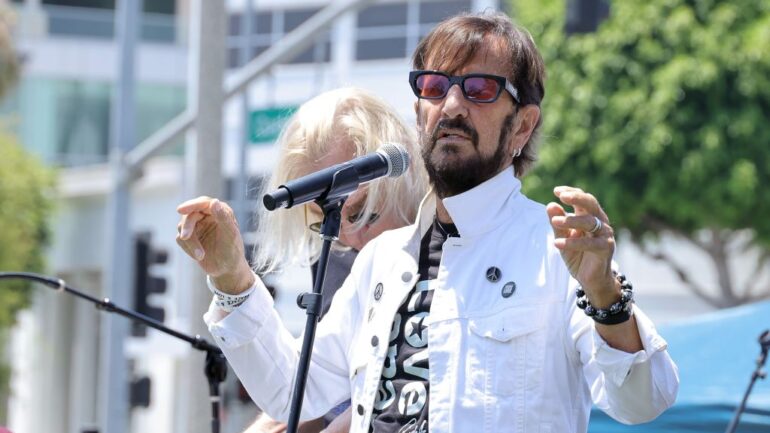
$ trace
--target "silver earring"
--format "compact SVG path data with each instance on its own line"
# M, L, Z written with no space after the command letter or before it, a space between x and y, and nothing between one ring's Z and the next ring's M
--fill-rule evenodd
M521 154L521 148L516 148L518 149L515 149L512 155L514 159L520 156Z

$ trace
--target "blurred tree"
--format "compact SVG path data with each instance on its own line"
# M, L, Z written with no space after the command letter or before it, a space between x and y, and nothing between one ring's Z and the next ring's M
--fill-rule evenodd
M548 69L547 95L544 102L544 137L539 164L524 184L529 195L540 200L552 200L552 187L558 184L577 185L597 195L616 228L625 228L645 253L668 264L692 291L713 306L725 307L770 297L770 288L765 284L770 254L770 127L770 2L759 0L660 0L611 2L609 18L592 34L565 36L565 0L543 0L536 2L513 1L512 13L519 23L531 31L542 52ZM656 249L652 241L664 234L683 240L704 253L713 265L713 284L702 285L669 250ZM737 275L729 262L731 254L744 251L758 252L752 275Z
M43 271L43 247L47 234L47 218L51 209L52 176L49 170L23 150L13 137L3 131L5 126L0 121L0 270L11 271ZM5 95L17 78L17 57L12 45L9 26L13 19L6 1L0 0L0 96ZM27 305L29 300L28 284L21 282L4 282L0 286L0 330L6 329L12 324L16 312Z
M10 31L11 25L13 21L13 15L6 1L0 0L0 99L2 99L5 93L17 78L18 70L18 65L16 53L13 48Z
M25 152L13 137L4 132L4 123L0 118L0 271L43 271L43 248L47 235L47 219L51 209L52 175L44 166ZM13 47L10 28L14 18L6 0L0 0L0 99L4 97L18 78L18 57ZM21 281L4 281L0 286L0 352L7 347L8 330L13 323L17 312L28 305L30 300L30 283ZM5 362L5 355L0 362L0 419L5 421L11 369Z

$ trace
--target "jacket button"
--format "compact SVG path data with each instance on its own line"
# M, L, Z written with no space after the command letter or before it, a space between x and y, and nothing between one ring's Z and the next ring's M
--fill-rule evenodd
M371 342L372 346L376 347L378 345L378 341L379 341L377 336L376 335L372 337Z
M363 415L364 413L364 408L360 403L357 407L357 411L359 415Z
M412 278L412 274L409 272L404 272L401 277L403 282L409 282Z

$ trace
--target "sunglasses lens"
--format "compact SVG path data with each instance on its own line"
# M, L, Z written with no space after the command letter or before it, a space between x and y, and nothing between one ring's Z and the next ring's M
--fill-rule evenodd
M416 82L416 87L419 93L418 97L427 98L441 98L445 96L449 87L449 79L443 75L433 74L424 74L417 77Z
M474 101L491 101L497 98L500 91L500 85L495 79L484 77L469 77L464 80L463 86L467 98Z
M321 227L322 223L320 222L315 222L308 225L309 230L310 230L316 233L320 233L321 231Z

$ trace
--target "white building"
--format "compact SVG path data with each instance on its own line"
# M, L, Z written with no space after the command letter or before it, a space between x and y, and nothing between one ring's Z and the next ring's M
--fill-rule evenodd
M113 0L26 0L15 2L19 13L18 46L25 60L23 81L8 109L18 114L17 132L24 145L50 163L61 167L58 206L53 228L54 238L49 252L49 273L63 278L70 284L98 296L102 290L102 276L107 258L105 235L110 230L105 211L110 175L107 163L111 92L116 80L118 53L113 36ZM406 118L413 122L413 96L407 84L411 53L418 42L438 21L459 11L500 6L496 0L383 0L358 12L345 13L313 47L290 62L276 66L249 87L250 112L298 105L322 91L346 84L368 88L391 103ZM17 433L105 431L98 425L97 379L100 312L82 301L41 288L36 293L33 307L20 315L11 348L13 371L8 426ZM188 0L144 1L156 12L144 14L143 37L137 53L137 138L141 141L183 110L186 104ZM175 244L177 217L175 206L186 198L182 188L185 176L180 145L151 160L132 189L131 226L133 233L149 232L154 246L169 251L169 261L160 271L168 278L168 290L152 301L166 310L166 326L190 333L203 311L189 311L191 293L181 284L183 271L192 264ZM179 395L184 381L179 366L184 359L198 355L185 343L151 330L146 338L131 338L125 352L132 361L131 377L148 376L153 384L150 407L131 409L130 432L209 432L209 424L189 426L191 399L209 400L207 395ZM329 3L315 0L255 0L251 37L243 35L246 0L228 0L228 74L245 64L241 53L248 42L252 57L261 53ZM644 260L630 246L621 244L619 259L640 292L639 301L650 300L650 314L661 319L706 310L686 293L666 269ZM240 96L228 101L223 110L225 173L231 186L238 173L238 151L246 117ZM297 334L306 317L294 304L297 291L309 289L309 273L299 272L302 276L277 282L280 309ZM226 415L222 432L238 432L255 413L251 403L239 403L233 378L225 386ZM275 151L269 142L248 145L248 175L257 178L268 175L275 160Z

